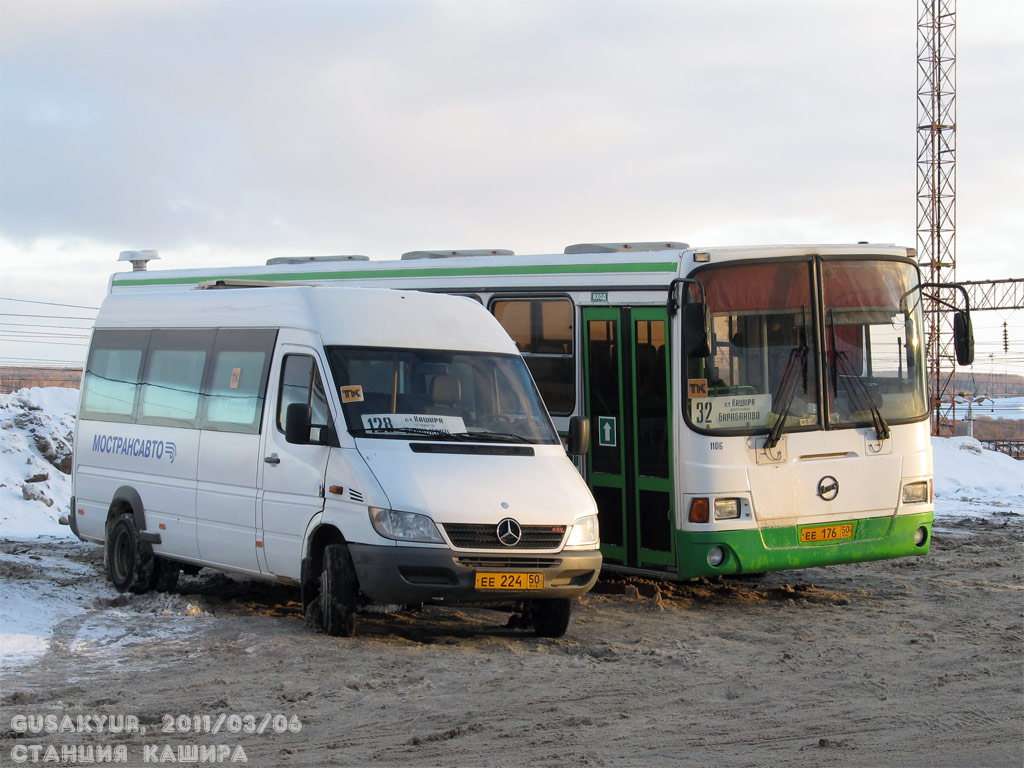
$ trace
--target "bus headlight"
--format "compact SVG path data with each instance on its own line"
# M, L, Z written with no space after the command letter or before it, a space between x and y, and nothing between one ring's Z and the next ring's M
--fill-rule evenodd
M929 501L929 496L930 482L926 480L906 484L903 488L903 503L907 504L914 503L925 503Z
M424 515L374 507L370 506L369 513L371 523L376 532L383 537L397 540L433 543L445 543L432 519Z
M719 520L736 519L740 517L740 500L736 498L730 498L726 499L714 499L714 516L715 520Z
M598 519L596 515L590 515L585 517L577 519L574 523L566 544L566 546L578 547L583 546L594 546L598 544L599 538L599 534Z

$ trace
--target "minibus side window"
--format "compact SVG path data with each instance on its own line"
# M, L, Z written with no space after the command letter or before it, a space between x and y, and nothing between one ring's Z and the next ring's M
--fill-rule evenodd
M276 337L276 330L220 329L217 333L208 381L205 388L206 402L204 428L220 431L259 433L271 356Z
M143 380L139 419L143 423L197 427L203 375L214 337L214 330L161 330L152 331Z
M327 429L330 423L330 413L322 380L313 356L292 354L284 356L277 416L277 426L280 432L285 432L285 418L289 404L302 403L310 406L311 414L310 442L321 442L321 438L326 436Z
M81 399L82 418L113 421L130 422L134 420L135 405L142 364L148 344L149 332L132 330L96 330L94 335L84 378Z

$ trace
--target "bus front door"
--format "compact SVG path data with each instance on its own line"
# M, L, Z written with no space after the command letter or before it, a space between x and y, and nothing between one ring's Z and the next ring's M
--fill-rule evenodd
M589 307L583 309L585 364L585 403L591 424L592 446L587 458L588 482L598 504L602 550L606 563L636 568L676 572L676 566L672 485L671 418L666 312L665 308Z

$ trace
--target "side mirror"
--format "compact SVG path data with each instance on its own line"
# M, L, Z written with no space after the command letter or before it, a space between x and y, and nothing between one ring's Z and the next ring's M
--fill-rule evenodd
M285 424L285 438L288 443L297 444L310 444L311 410L307 403L292 403L287 406Z
M684 348L687 358L702 358L711 354L711 334L710 311L705 303L687 303L682 308L682 325Z
M972 324L969 313L961 310L954 313L953 321L954 345L957 363L962 366L968 366L973 364L975 347Z
M589 452L590 444L590 420L583 416L575 416L570 418L567 454L574 456L580 456L585 455Z

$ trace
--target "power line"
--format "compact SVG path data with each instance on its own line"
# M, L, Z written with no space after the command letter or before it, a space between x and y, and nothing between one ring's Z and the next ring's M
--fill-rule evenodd
M82 342L76 342L70 341L66 342L60 341L54 341L36 340L36 339L20 341L16 339L0 339L8 343L23 343L35 345L40 344L83 347L89 347L88 343Z
M57 325L44 325L37 323L16 323L0 321L0 326L50 329L69 329L81 331L88 331L91 329L79 326ZM51 318L54 319L62 319L60 318Z
M0 297L0 300L12 301L62 307L78 308L98 311L98 307L78 305L66 304L53 302L34 300L30 300L8 297Z
M89 317L71 317L65 316L32 314L22 313L4 313L0 312L0 316L37 318L46 319L75 320L81 320L90 322L94 322L95 318Z
M51 366L74 367L80 368L84 365L82 360L59 360L39 358L0 357L0 365L35 366Z

